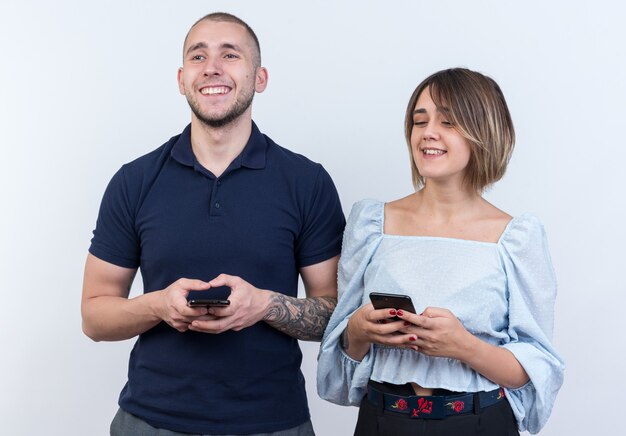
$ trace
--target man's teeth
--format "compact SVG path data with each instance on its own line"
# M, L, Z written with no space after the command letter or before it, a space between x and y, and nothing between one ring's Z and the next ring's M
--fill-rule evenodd
M204 95L224 94L228 92L228 88L226 87L205 87L207 88L202 88L200 92Z
M429 155L441 155L445 153L445 151L436 149L424 149L423 152L424 154Z

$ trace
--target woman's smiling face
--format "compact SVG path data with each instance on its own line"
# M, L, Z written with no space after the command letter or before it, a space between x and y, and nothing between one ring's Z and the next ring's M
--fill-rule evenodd
M471 156L471 148L469 143L457 130L449 118L445 107L437 107L431 97L429 88L426 88L419 97L415 106L413 114L413 126L411 136L411 142L413 158L419 172L426 180L434 180L445 182L458 180L462 185L465 172Z

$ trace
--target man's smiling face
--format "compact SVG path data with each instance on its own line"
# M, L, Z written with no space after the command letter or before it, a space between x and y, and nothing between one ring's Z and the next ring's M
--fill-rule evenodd
M244 27L236 23L204 20L196 24L190 31L186 39L183 65L178 72L178 80L180 93L185 95L196 119L210 127L217 128L225 126L247 113L251 117L251 105L255 92L263 92L267 82L267 71L258 65L258 54L254 42Z

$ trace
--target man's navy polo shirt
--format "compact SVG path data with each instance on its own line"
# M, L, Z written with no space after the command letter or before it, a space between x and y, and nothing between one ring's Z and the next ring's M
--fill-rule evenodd
M245 149L218 179L196 161L190 142L190 126L156 150L122 167L114 176L104 194L90 251L94 256L118 266L141 269L145 292L163 289L181 277L208 281L223 273L239 276L257 287L297 297L298 269L321 262L339 254L345 221L336 190L329 175L322 166L277 145L254 126ZM303 375L300 370L302 356L296 340L262 322L238 332L230 331L215 335L189 331L181 333L162 322L138 337L130 357L128 381L120 396L120 407L155 426L181 432L231 434L270 432L297 426L309 418Z

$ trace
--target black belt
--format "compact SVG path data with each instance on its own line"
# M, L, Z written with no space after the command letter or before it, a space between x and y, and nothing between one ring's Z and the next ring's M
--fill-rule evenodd
M449 416L467 413L476 412L506 399L503 387L488 392L462 393L442 396L438 395L428 396L402 396L385 393L368 384L367 389L367 398L373 405L378 406L382 403L384 410L405 414L410 418L425 419L444 419Z

